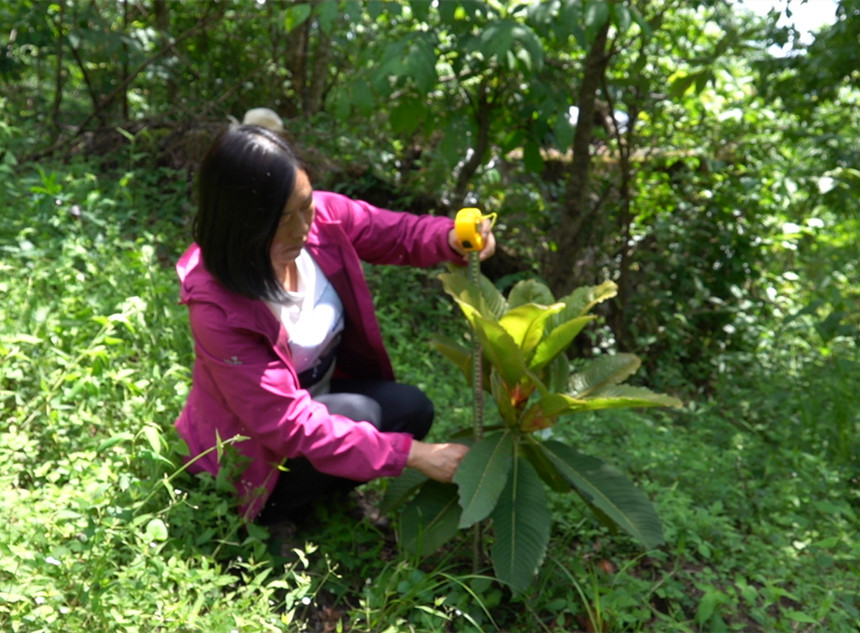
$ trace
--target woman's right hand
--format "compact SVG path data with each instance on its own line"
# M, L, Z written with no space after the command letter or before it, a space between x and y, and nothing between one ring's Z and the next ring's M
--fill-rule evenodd
M444 483L450 483L459 466L469 449L466 445L454 443L428 443L415 440L412 444L406 465L418 470L431 479Z

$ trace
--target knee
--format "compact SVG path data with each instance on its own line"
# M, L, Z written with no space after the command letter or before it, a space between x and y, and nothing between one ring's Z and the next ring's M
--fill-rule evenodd
M316 399L326 405L330 413L343 416L355 420L361 420L369 422L379 428L383 420L382 408L376 400L365 395L350 393L325 394Z
M409 428L407 429L416 439L421 440L427 435L432 425L435 415L435 409L433 403L425 393L416 387L412 387L413 392L410 397L412 405Z

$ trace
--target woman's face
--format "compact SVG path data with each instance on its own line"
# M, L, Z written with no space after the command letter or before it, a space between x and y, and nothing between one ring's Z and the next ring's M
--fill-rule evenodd
M271 246L270 253L273 267L278 273L297 258L307 239L308 234L315 215L315 209L312 196L313 190L306 172L298 169L293 191L286 203Z

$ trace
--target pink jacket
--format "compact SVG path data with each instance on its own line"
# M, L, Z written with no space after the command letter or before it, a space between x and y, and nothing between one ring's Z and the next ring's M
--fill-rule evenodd
M361 481L383 476L398 476L404 468L413 438L405 433L382 433L369 423L332 415L301 388L291 358L286 331L263 300L252 300L227 290L205 269L198 245L192 244L176 264L181 283L181 302L188 306L195 351L192 387L185 406L175 424L190 449L191 470L218 473L217 437L223 441L239 435L249 438L235 443L236 450L248 459L236 481L241 513L250 520L261 510L276 483L279 465L291 457L304 456L321 472ZM346 328L338 354L336 372L341 376L394 378L393 370L383 342L360 260L375 264L398 264L426 267L445 261L463 261L448 245L448 234L454 222L446 217L419 216L385 210L332 193L314 192L316 215L306 246L337 291L346 311Z

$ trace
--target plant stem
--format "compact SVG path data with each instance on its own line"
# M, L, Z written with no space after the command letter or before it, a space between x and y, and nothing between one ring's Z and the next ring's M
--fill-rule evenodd
M473 332L472 367L473 389L473 429L476 442L483 438L483 386L482 363L482 349L477 336L477 332ZM478 252L471 251L469 255L469 278L476 286L480 288L480 262Z
M473 331L472 366L473 392L473 430L476 443L483 439L483 386L482 363L482 349L476 331ZM481 555L483 547L481 523L474 525L472 548L472 571L477 575L481 562ZM480 266L479 253L472 251L469 255L469 262L468 266L470 279L476 286L480 288Z

